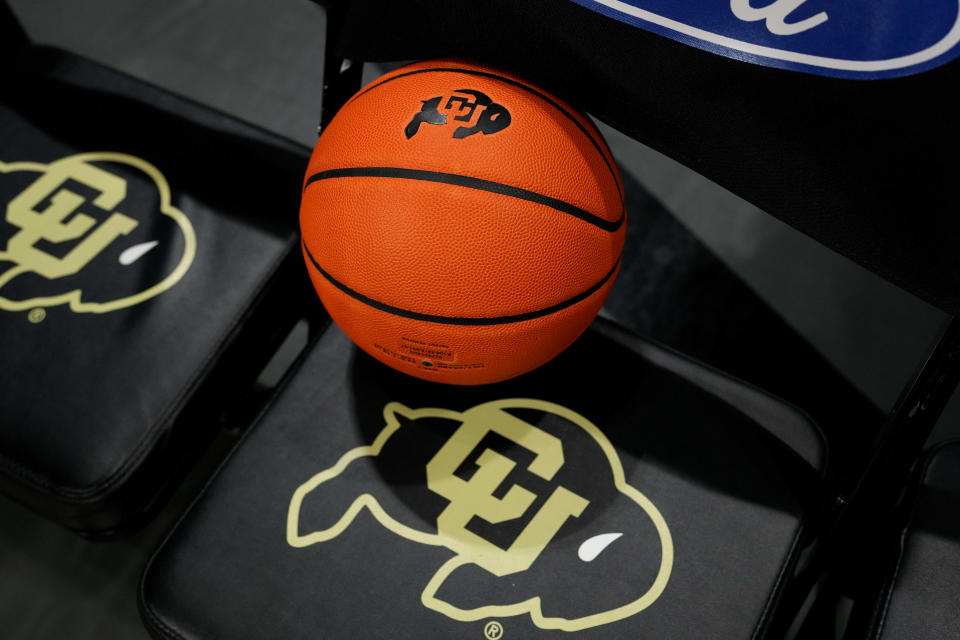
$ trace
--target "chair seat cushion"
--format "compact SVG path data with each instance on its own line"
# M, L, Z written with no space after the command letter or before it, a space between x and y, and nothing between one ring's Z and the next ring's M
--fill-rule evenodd
M561 637L752 638L763 635L804 542L810 498L818 492L823 452L818 430L802 414L755 389L627 333L600 318L582 338L553 362L521 378L483 387L454 387L416 380L389 369L357 349L336 326L330 326L310 348L264 415L249 431L150 562L141 585L141 610L150 632L162 638L352 638L356 637L505 638Z
M254 323L260 304L278 284L296 248L295 216L299 182L308 152L298 146L76 56L49 48L31 47L3 70L0 85L0 348L0 484L4 491L40 512L79 530L106 532L147 507L178 461L179 450L198 446L195 435L209 430L209 423L174 429L226 352Z

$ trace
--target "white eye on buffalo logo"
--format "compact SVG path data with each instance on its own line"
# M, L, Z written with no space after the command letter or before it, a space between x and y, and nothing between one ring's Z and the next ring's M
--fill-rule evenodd
M466 123L454 129L453 138L460 139L466 138L479 132L485 135L494 134L508 127L511 121L511 115L504 106L496 103L485 94L479 91L467 89L458 89L450 96L438 96L422 101L421 109L406 126L404 131L407 139L413 138L420 130L421 124L438 125L448 125L448 116L452 116L454 122ZM475 119L473 126L467 125Z
M23 180L17 174L37 177L7 201L4 220L8 238L0 253L0 309L15 311L66 304L74 313L103 313L135 305L164 292L179 282L191 265L197 248L193 226L182 211L172 205L168 182L156 167L140 158L114 152L92 152L65 157L48 164L33 162L0 163L0 177ZM132 273L133 279L122 278L114 295L100 291L94 296L84 290L103 285L87 274L95 263L103 270L103 256L115 256L114 266L129 267L151 255L158 257L146 268ZM156 192L148 201L157 201L148 211L128 198L131 183L110 169L113 167L147 176L143 182ZM161 245L167 250L162 256L156 253ZM20 285L22 278L29 278L30 285ZM121 250L123 239L133 242ZM175 249L179 254L167 255Z
M383 527L408 541L447 549L453 555L436 569L420 593L423 606L462 623L496 617L527 615L538 628L576 631L623 620L651 606L665 590L673 565L673 542L668 526L657 507L641 492L627 483L617 452L599 429L582 416L558 404L533 399L515 398L483 403L462 412L437 408L412 409L393 401L382 410L386 424L370 446L359 446L343 454L335 464L310 478L295 490L287 511L287 543L298 548L331 541L346 533L360 513L367 510ZM396 499L377 468L405 468L410 475L425 460L425 487L407 480L404 493L439 509L435 521L418 516L409 502ZM508 481L518 464L514 459L483 445L490 438L505 439L527 463L524 472L531 474L530 483ZM535 425L520 417L518 411L550 416L551 427ZM480 592L497 592L497 604L474 600L478 583ZM508 539L481 526L479 522L509 527ZM615 584L612 589L581 590L584 582ZM550 595L578 592L583 595L577 603ZM576 448L576 460L565 459L564 447ZM541 487L539 495L526 487Z

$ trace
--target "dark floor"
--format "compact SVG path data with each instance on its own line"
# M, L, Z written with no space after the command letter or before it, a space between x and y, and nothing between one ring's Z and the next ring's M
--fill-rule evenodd
M310 145L314 140L320 98L324 24L323 12L308 0L171 0L161 3L138 0L10 0L33 39L69 49ZM603 129L621 167L880 409L888 409L945 319L943 314L817 244L689 170L607 128ZM0 507L0 636L7 638L146 638L136 611L135 589L139 573L149 554L203 479L201 468L151 526L131 538L111 543L89 543L1 498ZM954 401L934 438L960 433L960 400ZM226 437L208 456L208 468L230 442Z

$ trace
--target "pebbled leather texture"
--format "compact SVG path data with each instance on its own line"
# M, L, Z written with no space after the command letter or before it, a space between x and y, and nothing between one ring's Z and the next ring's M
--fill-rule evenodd
M529 371L567 347L588 325L604 301L621 258L626 230L626 215L619 173L604 141L590 120L557 98L515 76L455 60L435 60L402 67L370 83L343 106L320 136L307 170L300 217L308 268L320 295L335 321L366 351L387 364L415 376L455 384L489 383ZM543 320L493 321L543 312Z

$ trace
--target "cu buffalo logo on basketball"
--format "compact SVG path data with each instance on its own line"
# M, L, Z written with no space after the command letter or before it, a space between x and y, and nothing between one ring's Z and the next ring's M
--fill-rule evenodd
M153 165L141 159L121 153L97 152L69 156L47 163L26 161L0 162L0 246L0 310L17 311L64 305L74 313L105 313L143 302L173 287L190 268L197 245L193 227L183 212L173 206L166 178Z
M422 101L421 109L405 127L405 134L407 139L413 138L420 130L423 124L442 126L450 124L460 123L453 131L452 137L458 139L466 138L479 132L485 135L494 134L508 127L511 121L511 115L505 107L492 101L490 97L480 91L465 89L459 89L449 96L438 96Z
M626 620L654 604L667 586L673 563L673 544L668 525L655 505L636 488L628 484L616 450L598 428L578 413L551 402L519 398L485 402L461 412L442 408L413 409L393 401L383 409L384 425L371 444L343 452L337 461L296 488L288 508L286 537L290 546L333 545L335 540L364 535L365 527L381 526L401 538L437 549L442 553L425 554L430 566L407 570L412 574L431 577L412 586L420 598L406 602L462 622L509 617L527 620L538 628L576 631ZM396 593L406 592L412 579L392 569L382 575Z

